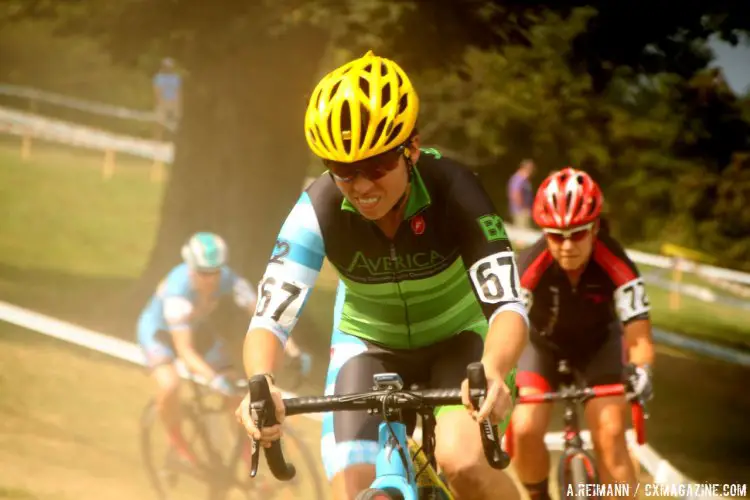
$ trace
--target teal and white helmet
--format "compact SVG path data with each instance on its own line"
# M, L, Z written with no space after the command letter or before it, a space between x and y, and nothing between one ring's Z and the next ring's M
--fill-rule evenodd
M192 236L182 248L181 254L184 262L191 268L201 271L215 271L222 267L227 261L227 256L228 252L226 244L222 238L215 234L207 232L198 232Z

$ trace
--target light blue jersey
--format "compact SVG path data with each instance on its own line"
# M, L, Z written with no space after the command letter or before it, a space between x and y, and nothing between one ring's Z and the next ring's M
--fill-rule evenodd
M183 263L173 268L161 282L139 317L137 332L137 338L148 358L174 358L173 348L160 337L160 332L168 332L184 329L196 329L205 322L218 305L221 298L231 294L235 302L239 307L247 309L255 302L256 294L245 279L241 278L227 266L222 267L219 285L216 290L207 300L201 298L191 284L189 267Z

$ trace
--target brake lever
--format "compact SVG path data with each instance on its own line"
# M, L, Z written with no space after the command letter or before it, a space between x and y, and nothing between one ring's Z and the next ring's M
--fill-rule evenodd
M504 469L510 464L510 456L501 448L497 426L493 425L488 418L478 425L480 425L480 432L484 453L487 460L491 467L495 469ZM467 376L469 383L470 395L473 389L484 390L486 395L487 381L483 366L481 362L475 362L470 364L467 368ZM471 404L478 410L484 402L485 397L471 397Z
M647 407L646 402L643 398L639 397L637 397L638 404L640 405L643 411L643 416L644 420L650 419L649 418L649 413Z
M273 426L278 424L275 414L275 410L266 375L255 375L248 380L248 388L251 402L256 401L260 403L260 411L251 407L251 416L257 429ZM283 453L280 440L273 441L270 447L264 449L266 461L272 473L278 480L285 481L291 480L296 475L296 468L291 464L286 462ZM250 476L255 477L258 465L260 446L253 440L253 449Z
M249 409L251 418L255 427L259 430L265 420L266 402L263 401L251 403ZM251 462L250 477L255 478L257 474L259 463L260 446L256 440L252 437L250 438L251 444Z

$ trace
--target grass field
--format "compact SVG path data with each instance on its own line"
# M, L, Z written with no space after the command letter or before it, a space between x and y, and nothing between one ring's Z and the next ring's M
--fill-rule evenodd
M0 143L0 213L4 214L0 242L0 264L24 270L51 270L86 276L135 277L140 273L149 255L158 226L158 217L163 184L149 182L149 162L124 156L118 158L115 176L106 181L101 178L102 155L93 152L41 145L34 148L29 163L22 162L18 151L6 140Z

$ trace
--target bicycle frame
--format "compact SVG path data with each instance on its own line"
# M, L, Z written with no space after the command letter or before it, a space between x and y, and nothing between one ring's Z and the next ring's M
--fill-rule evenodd
M406 425L400 422L391 422L390 425L384 422L379 425L379 450L376 461L376 479L371 483L371 488L384 490L390 493L399 492L405 500L418 500L418 492L416 478L416 473L413 462L408 452L407 431ZM406 453L405 460L401 453ZM396 438L392 436L391 431L395 434Z
M417 471L409 450L407 427L402 421L396 421L382 422L379 426L379 451L376 461L376 477L370 487L374 489L379 489L392 493L398 493L406 500L430 500L438 498L436 491L420 491L420 484L417 478L419 474L428 474L426 467L437 469L434 457L434 437L435 419L431 413L420 413L422 425L423 444L421 450L428 462L424 470ZM450 493L446 492L448 496L446 500L452 500ZM404 458L399 450L406 452Z

